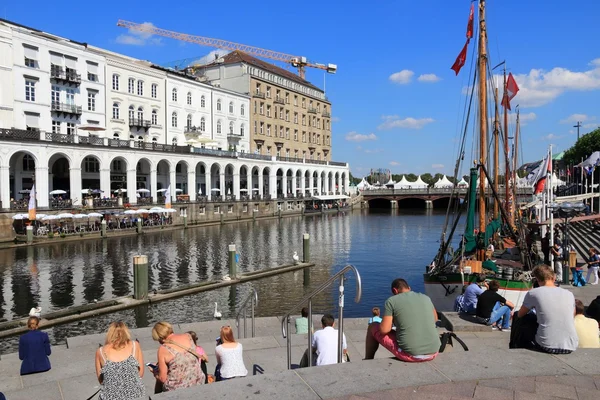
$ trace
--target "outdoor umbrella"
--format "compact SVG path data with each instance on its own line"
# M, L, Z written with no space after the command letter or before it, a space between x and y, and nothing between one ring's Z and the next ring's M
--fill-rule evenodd
M59 189L51 191L48 193L51 195L59 195L66 194L67 192L63 190Z
M136 192L139 193L150 193L150 190L143 188L139 188L141 189L137 189Z
M19 220L28 219L28 214L20 213L22 214L17 214L13 215L12 219L15 220Z

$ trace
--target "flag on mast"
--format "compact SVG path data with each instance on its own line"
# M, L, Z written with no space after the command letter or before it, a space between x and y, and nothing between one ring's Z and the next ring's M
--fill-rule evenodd
M467 33L466 31L467 43L468 43L473 36L474 18L474 4L472 3L471 5L469 18L467 26Z
M456 76L460 72L461 68L465 65L467 53L467 48L470 41L473 36L474 18L474 6L475 5L471 4L469 18L467 26L466 35L466 42L463 48L459 54L451 68L453 71L454 69Z
M170 184L169 184L165 193L165 207L166 209L170 209L171 207L171 189Z
M28 206L28 219L31 221L36 220L36 198L35 185L34 183L31 189Z
M510 102L517 94L519 89L516 81L510 72L506 84L506 90L502 102L502 106L511 111Z
M546 183L547 177L551 170L551 161L548 153L545 158L541 161L537 168L534 169L527 177L527 184L534 186L534 194L538 194L543 192Z

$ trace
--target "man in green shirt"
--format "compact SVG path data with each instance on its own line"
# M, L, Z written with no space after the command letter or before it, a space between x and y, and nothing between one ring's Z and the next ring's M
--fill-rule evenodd
M380 344L401 361L410 362L420 362L432 360L437 356L440 345L439 336L435 324L438 319L437 313L429 297L423 294L412 292L407 282L403 279L398 278L393 281L391 287L393 296L386 300L382 323L373 323L368 327L365 346L365 359L373 359ZM393 324L396 328L395 332L392 328Z
M309 308L305 307L301 309L301 316L300 318L296 318L295 322L296 334L304 334L308 333L308 309Z

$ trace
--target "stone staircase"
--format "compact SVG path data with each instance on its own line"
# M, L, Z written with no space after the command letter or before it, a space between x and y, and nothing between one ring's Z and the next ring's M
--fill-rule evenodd
M463 332L458 334L471 349L468 354L458 345L441 354L433 362L414 364L403 363L396 360L383 348L378 351L375 360L364 361L364 342L367 318L345 319L344 326L351 362L340 365L287 370L286 340L282 338L280 321L274 317L256 319L256 338L239 339L244 347L244 360L249 373L248 377L157 395L153 395L154 379L147 371L143 378L150 399L188 399L226 397L230 399L322 399L408 387L496 378L543 375L600 375L600 350L580 350L570 355L553 356L529 351L508 349L509 334L504 332ZM52 369L46 373L23 376L19 375L20 362L17 354L3 355L0 359L0 391L5 393L8 400L34 399L55 400L85 400L99 389L94 368L94 353L104 340L104 334L68 338L65 345L53 346L51 358ZM209 372L215 368L214 347L221 325L235 326L233 319L176 325L176 332L195 331L209 358ZM132 329L132 336L138 340L142 348L145 362L155 362L158 344L151 339L151 328ZM292 363L298 363L307 345L307 335L292 335ZM321 323L315 318L315 327Z

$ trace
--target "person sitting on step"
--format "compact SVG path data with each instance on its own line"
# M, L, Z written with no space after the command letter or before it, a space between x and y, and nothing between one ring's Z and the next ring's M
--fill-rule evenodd
M584 315L585 306L581 300L577 299L575 301L575 327L579 341L578 348L600 348L600 330L597 321Z
M28 332L21 336L19 340L19 359L22 360L20 374L23 375L47 371L51 369L49 357L51 353L49 338L47 333L42 331L38 330L40 319L38 316L30 316L27 322Z
M308 333L308 309L309 308L305 307L301 309L301 316L300 318L296 318L295 321L296 334L304 334Z
M338 330L334 329L335 319L332 314L326 314L321 318L322 328L324 329L315 332L313 338L311 349L307 349L304 354L300 363L300 368L308 367L308 352L312 350L313 354L313 366L317 366L335 364L337 363L338 345L339 341L338 339L339 335ZM347 345L345 335L343 335L342 345L343 353L342 362L345 362L344 355L347 354Z
M485 291L483 287L488 288L488 283L487 283L484 275L476 274L476 279L468 285L463 295L462 307L466 312L468 314L475 314L477 309L477 305L479 296Z
M488 290L484 291L478 298L476 313L477 318L482 322L502 330L508 330L510 327L511 309L514 308L514 304L497 293L500 287L498 280L491 280L488 285Z
M368 324L370 324L374 322L381 323L382 321L381 317L380 316L380 308L378 307L373 307L372 310L372 317L369 319Z

